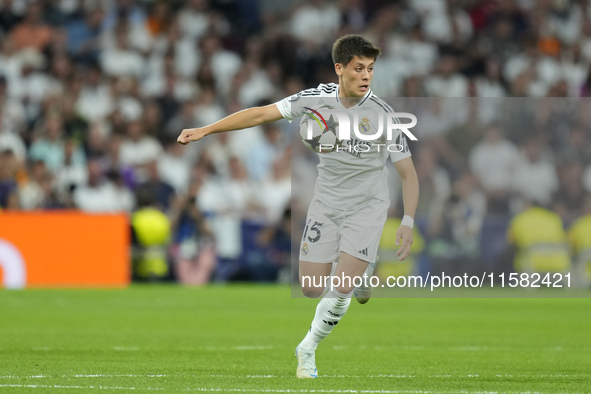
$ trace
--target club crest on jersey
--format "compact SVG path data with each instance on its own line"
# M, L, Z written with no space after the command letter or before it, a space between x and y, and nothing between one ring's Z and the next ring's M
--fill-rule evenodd
M369 119L365 117L364 117L358 125L358 130L359 128L360 133L364 134L368 133L370 124L369 123Z
M307 255L309 251L308 244L306 243L304 243L302 247L302 251L301 249L302 255Z

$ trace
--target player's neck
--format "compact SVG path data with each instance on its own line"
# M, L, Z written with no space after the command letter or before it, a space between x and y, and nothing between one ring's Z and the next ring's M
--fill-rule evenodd
M342 105L347 109L352 107L359 103L360 101L363 97L354 96L353 93L349 92L346 88L344 88L342 83L339 84L338 92L339 92L338 96L340 100Z

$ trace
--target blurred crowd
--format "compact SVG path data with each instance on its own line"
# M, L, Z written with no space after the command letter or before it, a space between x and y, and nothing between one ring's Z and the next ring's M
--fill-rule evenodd
M268 258L283 266L291 187L289 128L286 121L208 138L187 147L175 144L181 129L206 125L243 108L267 104L321 83L337 82L331 59L331 43L343 33L362 33L382 49L371 88L381 97L585 97L591 95L591 6L587 0L337 0L0 0L0 209L78 209L90 212L130 212L150 207L167 215L177 261L202 260L196 273L187 268L187 281L207 281L216 267L212 260L236 262L242 254L244 221L258 223L262 230L253 242L271 248ZM481 196L470 197L482 213L514 213L519 202L509 197L524 193L552 206L566 218L580 214L583 188L591 189L589 120L587 100L579 100L575 118L565 105L546 111L544 101L531 100L527 120L508 99L501 113L509 115L510 123L496 123L476 99L465 99L465 118L446 124L436 120L444 105L433 100L430 122L421 135L429 142L413 153L422 184L420 212L446 212L442 203L430 209L432 198L447 201L452 191L479 189Z

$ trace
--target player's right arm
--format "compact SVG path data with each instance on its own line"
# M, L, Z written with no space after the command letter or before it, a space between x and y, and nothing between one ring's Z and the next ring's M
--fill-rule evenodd
M265 123L279 120L283 117L276 104L272 104L262 107L254 107L243 110L230 115L210 125L201 128L183 129L176 141L184 145L194 141L198 141L207 135L222 132L243 129L253 127Z

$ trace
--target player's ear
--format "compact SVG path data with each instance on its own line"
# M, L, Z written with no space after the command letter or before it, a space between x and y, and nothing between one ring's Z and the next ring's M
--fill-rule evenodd
M338 76L342 76L343 72L343 67L341 63L336 63L335 66L335 71Z

